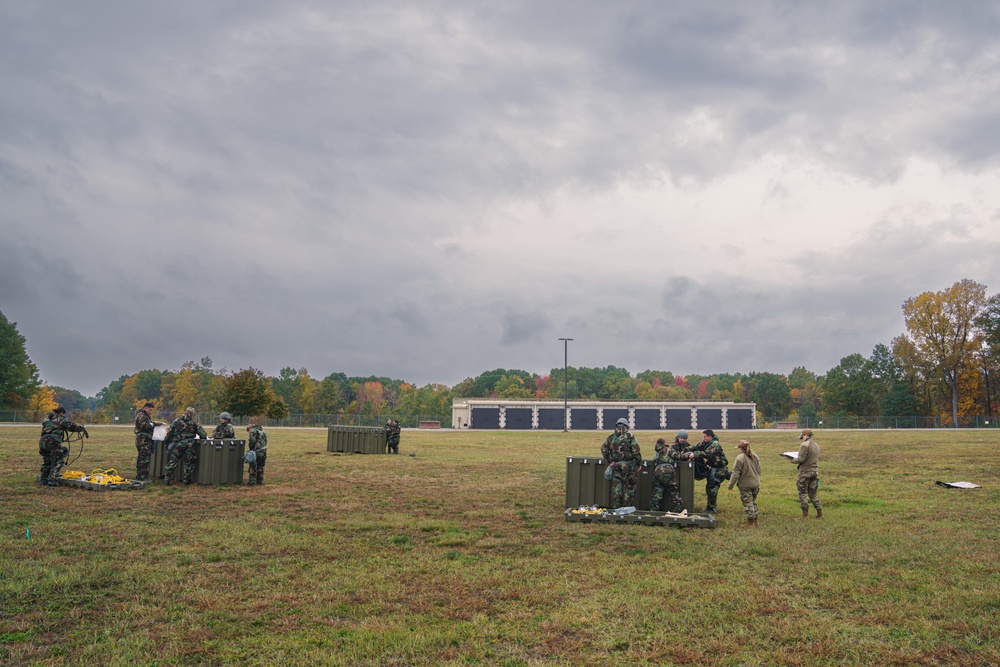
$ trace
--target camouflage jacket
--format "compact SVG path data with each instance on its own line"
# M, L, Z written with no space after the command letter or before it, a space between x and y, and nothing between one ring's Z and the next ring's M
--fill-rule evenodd
M620 434L616 432L608 436L601 449L602 455L608 463L627 462L631 462L637 467L642 466L642 459L639 445L635 437L630 432L626 431Z
M395 423L385 425L387 443L394 444L399 442L401 433L401 429L399 425Z
M231 422L227 421L221 423L215 427L211 437L214 439L232 439L236 437L234 428Z
M249 449L253 451L262 450L266 450L267 442L267 435L261 426L254 426L249 432Z
M725 455L722 447L717 437L713 437L707 444L703 442L696 445L691 448L695 456L695 460L700 460L704 461L705 465L711 468L724 468L728 467L728 460Z
M137 435L142 434L152 436L154 429L153 419L143 410L138 410L135 417L134 433Z
M659 465L664 464L668 464L675 465L677 461L683 460L687 460L687 446L675 439L674 443L659 450L653 461L654 468Z
M64 415L53 412L50 412L42 424L42 430L40 440L40 445L44 445L53 446L58 445L63 441L65 433L70 432L78 432L83 431L84 427L69 420Z
M197 435L203 439L207 439L207 435L203 428L195 420L190 418L185 414L173 421L170 426L165 442L178 442L184 440L192 439Z

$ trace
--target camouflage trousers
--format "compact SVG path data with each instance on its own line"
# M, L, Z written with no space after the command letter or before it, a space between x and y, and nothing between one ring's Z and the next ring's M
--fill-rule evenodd
M61 441L47 441L43 439L39 444L39 453L43 459L40 472L40 483L45 483L56 478L55 472L59 464L63 457L63 453Z
M756 500L759 490L759 486L758 488L748 489L739 489L740 497L748 521L751 521L757 518L759 514Z
M611 464L614 476L613 486L611 496L611 508L614 509L632 505L636 491L637 479L635 465L630 462L624 462L620 461Z
M197 454L197 441L192 439L177 441L173 447L164 470L164 479L171 479L175 468L177 467L179 461L183 461L183 472L182 481L186 483L193 481L196 472Z
M669 464L658 464L654 470L652 481L652 492L650 504L650 509L656 511L664 511L664 495L667 497L666 511L679 512L683 509L683 504L680 496L678 479L675 467Z
M810 500L817 510L821 510L822 506L818 494L818 489L819 483L818 476L818 472L800 472L798 476L796 485L799 498L800 506L803 511L808 511Z
M389 438L387 442L387 448L390 453L397 454L399 453L399 444L400 440L397 436L396 438Z
M722 484L731 476L727 468L704 468L704 477L698 477L696 468L696 479L706 479L707 508L712 509L716 508L718 494Z
M151 434L145 433L136 434L135 441L135 445L137 450L136 471L136 479L148 479L149 475L149 468L151 460L153 442Z
M264 485L264 469L266 462L267 455L266 450L260 452L255 451L255 462L249 465L248 485Z

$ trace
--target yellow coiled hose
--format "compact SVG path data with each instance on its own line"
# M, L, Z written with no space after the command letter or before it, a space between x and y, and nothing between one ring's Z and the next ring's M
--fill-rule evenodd
M85 481L98 484L126 484L131 481L120 476L116 469L95 469L88 476L81 471L69 470L62 473L61 477L67 479L73 479Z

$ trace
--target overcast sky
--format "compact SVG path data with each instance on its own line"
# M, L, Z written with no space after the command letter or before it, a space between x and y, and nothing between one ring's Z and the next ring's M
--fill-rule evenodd
M846 2L312 2L286 1L60 2L0 0L0 311L15 322L44 381L92 394L118 376L211 356L218 369L305 367L317 379L336 371L450 385L498 366L544 373L563 364L562 337L570 337L569 364L696 372L789 372L798 364L823 374L847 354L870 352L903 331L903 300L969 277L998 292L1000 236L1000 16L996 3Z

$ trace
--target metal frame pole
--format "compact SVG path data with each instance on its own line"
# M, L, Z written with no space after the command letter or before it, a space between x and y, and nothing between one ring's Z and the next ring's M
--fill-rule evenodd
M570 338L558 338L564 342L564 432L568 432L568 342L575 339Z

